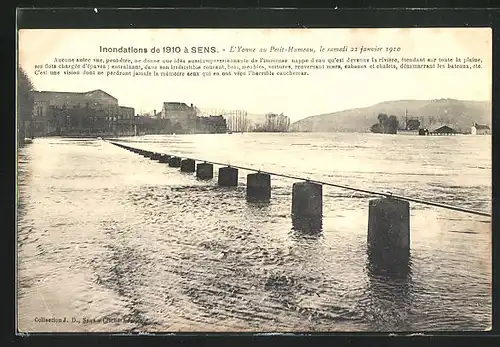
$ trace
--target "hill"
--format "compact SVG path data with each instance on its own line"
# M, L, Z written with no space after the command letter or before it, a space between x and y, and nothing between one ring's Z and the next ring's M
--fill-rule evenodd
M474 122L491 125L491 104L486 101L469 101L450 99L439 99L435 100L403 100L382 102L369 107L352 109L331 113L311 116L291 124L290 131L321 132L368 132L371 125L378 122L377 117L379 113L396 116L404 127L405 112L407 109L409 119L419 119L422 125L432 131L442 125L447 125L459 131L468 131Z

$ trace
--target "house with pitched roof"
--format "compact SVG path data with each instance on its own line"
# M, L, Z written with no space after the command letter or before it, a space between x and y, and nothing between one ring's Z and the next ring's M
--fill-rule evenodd
M479 125L481 124L474 123L472 127L471 128L471 134L474 135L490 135L491 133L490 127L487 125Z

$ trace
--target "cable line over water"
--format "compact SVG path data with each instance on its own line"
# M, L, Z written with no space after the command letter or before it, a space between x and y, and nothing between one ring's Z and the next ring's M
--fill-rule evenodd
M312 183L335 187L344 189L363 193L408 201L426 205L438 207L442 208L491 218L491 214L486 212L478 211L467 208L420 199L409 197L388 192L381 192L368 189L365 189L339 184L323 181L310 179L298 176L261 170L238 165L233 165L225 163L190 157L184 155L163 153L159 152L145 150L111 142L110 143L118 146L142 151L150 153L155 153L193 160L199 162L207 163L215 165L228 167L265 174L304 181Z

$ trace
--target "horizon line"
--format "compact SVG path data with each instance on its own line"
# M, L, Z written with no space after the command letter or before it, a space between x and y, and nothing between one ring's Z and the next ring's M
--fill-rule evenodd
M428 101L451 100L467 102L483 102L490 103L493 101L489 100L460 99L449 97L440 97L442 98L424 99L397 99L385 100L370 104L370 105L347 108L342 109L334 111L315 114L303 117L293 121L296 122L308 118L312 117L338 113L343 112L350 110L363 109L372 107L383 103L409 101ZM198 108L203 109L226 109L231 110L240 109L248 114L259 115L263 116L267 113L272 113L272 111L264 112L249 112L245 108L241 108L209 107L200 107L193 103L182 101L161 101L161 106L165 103L185 103L188 107L191 105ZM33 89L32 92L41 92L64 93L84 94L93 91L99 90L109 95L115 99L120 101L110 93L100 88L96 88L91 90L81 91L73 91L41 90ZM133 107L137 115L139 107ZM157 108L153 108L149 111L155 110ZM131 105L126 107L132 107Z

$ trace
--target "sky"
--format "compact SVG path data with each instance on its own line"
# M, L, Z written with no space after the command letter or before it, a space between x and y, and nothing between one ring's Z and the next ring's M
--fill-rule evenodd
M373 105L379 102L404 99L431 99L450 98L468 100L491 100L492 33L490 28L418 28L390 29L319 29L298 28L292 29L78 29L20 30L18 38L18 61L32 81L36 90L83 92L96 89L102 89L117 98L120 105L134 107L137 113L161 108L163 102L170 101L184 102L202 108L243 109L250 113L284 112L293 121L314 115ZM54 58L101 58L164 59L248 58L291 59L371 58L373 56L379 58L447 57L477 58L482 60L482 69L400 69L396 71L383 69L366 69L320 70L305 76L148 77L108 76L49 76L35 74L35 65L54 63ZM187 54L149 53L151 47L173 47L215 46L219 53ZM319 52L319 47L399 47L399 52L366 53L352 52ZM295 46L316 49L316 53L259 53L259 48ZM100 53L100 47L127 47L148 48L147 54ZM252 53L230 53L231 45L257 49Z

